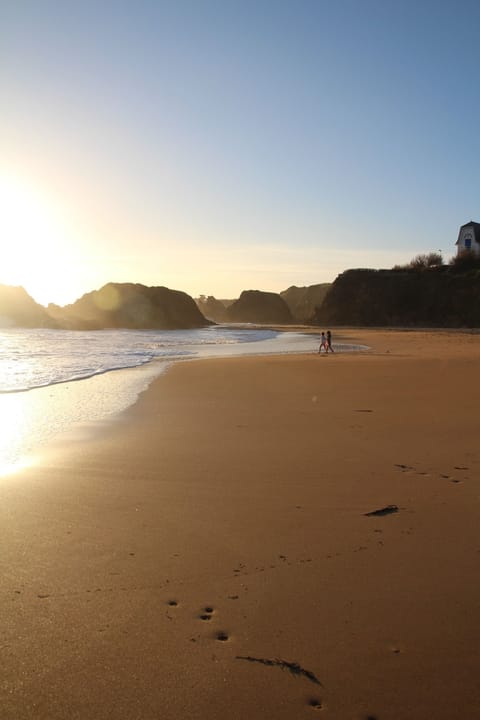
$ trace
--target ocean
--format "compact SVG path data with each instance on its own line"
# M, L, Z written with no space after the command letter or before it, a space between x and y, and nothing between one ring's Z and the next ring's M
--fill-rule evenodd
M48 442L77 427L90 425L117 415L133 403L142 391L173 362L198 358L287 353L312 353L318 349L318 335L244 327L214 326L195 330L158 331L108 330L89 332L42 329L9 329L0 331L0 472L4 475L33 462L35 456ZM338 352L361 350L364 346L344 345L335 347Z

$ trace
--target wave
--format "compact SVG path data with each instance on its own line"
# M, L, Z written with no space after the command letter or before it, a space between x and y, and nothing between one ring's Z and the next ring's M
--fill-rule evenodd
M100 374L142 366L157 360L178 359L204 354L204 349L252 343L274 337L279 333L269 330L245 330L217 327L194 330L166 331L109 330L90 332L43 329L24 330L17 328L0 332L0 394L18 392L86 379Z
M318 342L315 335L305 335L289 332L280 333L270 329L254 329L217 326L198 330L159 331L106 330L93 332L48 330L43 329L0 331L0 395L20 392L83 380L120 370L131 369L159 361L166 361L202 357L293 352L311 352ZM344 346L339 352L363 351L367 346Z
M159 361L163 360L168 361L185 358L189 356L194 357L196 353L185 351L173 351L170 353L165 353L161 356L141 357L138 354L138 361L134 363L116 364L111 366L94 369L86 369L82 371L67 375L37 382L33 381L26 385L18 385L8 388L0 388L0 395L7 394L27 392L31 390L42 388L84 380L97 376L123 370L132 370L149 364L155 361Z

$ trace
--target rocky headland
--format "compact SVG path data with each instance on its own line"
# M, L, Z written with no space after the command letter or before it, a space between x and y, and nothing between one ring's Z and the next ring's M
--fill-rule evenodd
M165 287L148 287L140 284L126 283L109 283L100 289L86 294L74 303L61 308L54 305L48 305L48 311L61 327L88 330L105 328L147 329L187 329L201 327L211 324L202 314L193 299L184 292L169 289Z
M268 292L264 292L257 290L248 290L242 292L239 299L232 303L227 309L227 318L228 322L262 324L270 323L281 324L288 324L293 322L293 318L286 302L279 294Z
M0 287L0 327L6 328L13 327L36 328L46 327L47 328L55 328L59 325L43 306L35 302L22 286L10 286L1 284Z
M338 276L315 313L314 324L333 325L390 327L478 327L480 323L480 269L464 271L454 266L443 265L421 270L403 269L381 270L362 269L348 270Z
M34 301L22 287L0 285L0 327L38 327L89 330L108 328L147 329L185 329L201 327L214 323L298 324L386 327L480 327L480 260L460 259L449 264L430 267L412 264L387 270L353 269L341 273L332 284L326 283L303 287L292 286L278 294L256 290L244 290L237 300L219 300L212 296L201 296L195 300L184 292L156 286L150 287L136 283L108 283L100 289L87 293L73 303L62 307L51 303L47 308Z

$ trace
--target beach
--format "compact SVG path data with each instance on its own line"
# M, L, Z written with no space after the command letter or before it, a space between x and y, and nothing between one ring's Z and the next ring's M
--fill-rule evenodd
M468 720L480 717L479 533L480 485L480 446L478 438L480 335L465 332L361 330L341 330L344 341L371 346L368 352L321 356L316 354L209 359L173 364L119 418L52 447L35 466L0 479L1 591L0 717L4 720L99 720L321 718L336 720Z

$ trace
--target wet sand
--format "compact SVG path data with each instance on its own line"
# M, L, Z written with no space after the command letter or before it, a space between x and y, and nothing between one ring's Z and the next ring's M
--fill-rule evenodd
M34 468L0 479L1 587L0 717L4 720L124 720L331 718L335 720L468 720L480 717L479 531L480 489L479 388L480 334L362 331L341 332L346 341L371 345L370 353L205 360L178 364L160 377L116 423L98 428L90 441L65 442ZM366 515L391 505L396 512Z

